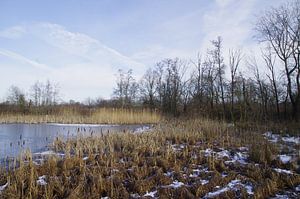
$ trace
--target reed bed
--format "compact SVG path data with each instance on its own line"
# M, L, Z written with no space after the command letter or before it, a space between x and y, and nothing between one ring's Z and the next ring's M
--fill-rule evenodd
M161 115L158 112L145 109L140 110L128 109L102 108L98 108L85 113L81 113L76 110L68 109L61 109L58 113L54 114L20 114L4 113L0 114L0 123L61 123L96 124L146 124L144 123L152 124L160 122L162 119Z
M299 155L290 164L283 164L276 158L279 152L277 145L267 141L259 131L245 130L220 122L196 119L187 121L175 121L159 124L150 132L135 134L126 132L79 138L65 141L58 139L53 143L52 149L59 154L64 153L63 157L55 155L47 156L43 164L37 164L31 154L27 152L23 153L18 160L19 164L15 162L8 169L0 173L0 184L9 184L1 193L1 198L137 198L264 198L274 196L278 193L294 188L300 184L299 165L300 160ZM243 155L246 157L239 159L234 157Z

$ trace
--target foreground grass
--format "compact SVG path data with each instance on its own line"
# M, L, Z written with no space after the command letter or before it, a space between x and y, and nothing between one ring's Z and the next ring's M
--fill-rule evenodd
M208 198L262 198L273 196L277 193L289 189L293 189L300 184L299 165L299 154L290 162L284 165L278 158L279 150L278 146L267 141L259 131L249 131L240 129L225 123L206 120L190 120L188 121L176 121L158 125L153 131L140 134L124 133L103 135L99 137L82 137L75 140L64 141L57 139L53 145L53 150L64 154L63 158L55 155L47 156L44 164L36 164L30 153L24 153L18 169L12 167L7 171L1 172L1 185L8 182L8 186L1 192L1 197L6 198L99 198L103 197L116 198L149 198L153 197L166 198L197 198L201 197Z
M152 124L157 123L161 120L161 116L158 112L152 111L145 109L140 110L128 109L102 108L92 110L84 114L72 109L61 109L58 113L54 114L14 114L10 113L0 114L0 123L62 123L97 124L141 124L150 123Z

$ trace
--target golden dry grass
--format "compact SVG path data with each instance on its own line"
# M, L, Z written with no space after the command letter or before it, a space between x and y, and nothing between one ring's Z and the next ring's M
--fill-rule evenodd
M78 111L70 109L62 109L59 113L46 115L46 114L0 114L0 123L62 123L77 123L102 124L141 124L150 123L152 124L160 122L162 118L159 112L151 111L146 109L140 110L127 109L107 108L99 108L84 114L80 114Z
M235 180L253 187L253 194L249 194L244 186L239 186L225 191L216 196L216 198L264 198L273 196L279 191L294 187L300 184L300 176L295 165L283 165L276 160L277 151L275 145L266 141L259 132L241 130L222 122L198 119L186 121L176 121L158 124L152 132L138 134L126 133L110 134L94 137L80 137L74 140L63 141L58 138L53 144L53 150L64 153L66 157L49 156L43 165L35 165L29 152L23 155L21 163L19 167L11 169L7 172L1 172L1 185L9 181L10 185L2 192L1 197L6 198L98 198L102 197L117 198L142 198L147 192L156 191L155 196L162 198L198 198L207 197L209 192L216 191L217 187L226 187ZM249 147L249 157L246 164L234 163L228 163L229 157L218 157L218 153L225 149L234 154L243 153L239 147ZM273 168L289 169L293 174L278 173ZM37 181L38 177L45 175L46 185L39 185ZM185 184L177 188L169 186L175 181L181 182ZM207 155L207 148L216 151L210 155ZM197 170L202 171L192 177ZM202 180L207 180L207 183L202 183ZM30 161L24 163L25 159Z

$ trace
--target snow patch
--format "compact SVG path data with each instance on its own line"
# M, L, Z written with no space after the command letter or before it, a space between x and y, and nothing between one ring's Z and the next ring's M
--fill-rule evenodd
M39 177L38 176L37 184L43 186L47 185L46 178L46 176L44 175Z
M184 186L184 183L180 182L176 180L171 184L166 186L166 187L170 187L176 189L182 186Z
M286 164L287 163L291 161L292 157L287 155L279 155L279 157L282 163Z
M237 179L236 179L229 182L227 186L220 189L220 187L218 186L215 187L219 190L217 190L213 192L210 192L205 195L205 198L212 198L217 196L229 190L233 190L236 191L240 190L240 187L244 187L249 195L254 195L253 188L250 184L245 184L241 183L241 181Z
M0 193L6 189L9 185L9 182L7 182L7 183L1 186L0 187Z
M263 134L270 142L272 142L276 143L281 140L284 142L292 143L296 144L300 144L300 137L296 137L290 136L289 135L281 137L281 136L277 134L273 134L272 132L267 132Z
M157 195L157 191L154 191L150 192L145 192L147 193L143 196L145 197L149 196L147 197L153 197L154 199L155 195L156 193Z
M141 133L148 132L152 129L148 126L141 126L143 127L136 128L134 131L134 133Z
M229 188L228 187L224 187L224 188L218 190L214 192L210 192L205 195L205 198L212 198L220 194L229 190Z
M289 137L282 137L282 139L284 142L288 142L298 144L300 144L300 137L291 137L287 136Z
M89 157L84 157L83 159L84 161L88 160Z
M166 173L164 173L165 176L170 177L172 176L174 172L173 171L169 171Z
M300 192L300 185L299 185L294 189L298 192Z
M201 185L204 185L209 183L209 181L207 180L200 180Z
M269 141L275 143L279 141L280 137L279 135L275 134L274 134L271 132L267 132L263 134Z
M292 174L293 174L293 172L289 170L282 169L278 168L275 168L274 170L279 173Z
M34 155L47 156L56 155L62 157L66 155L62 153L57 153L51 150L47 151L46 151L34 153Z

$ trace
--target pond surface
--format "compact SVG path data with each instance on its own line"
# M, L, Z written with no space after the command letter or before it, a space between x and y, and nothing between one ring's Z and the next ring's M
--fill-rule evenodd
M79 135L88 136L95 136L103 134L117 132L130 131L134 132L148 126L142 125L109 125L75 124L58 124L50 123L48 124L0 124L0 160L7 158L15 157L19 155L21 151L28 149L33 153L40 152L47 150L50 144L58 137L65 139L74 138Z

